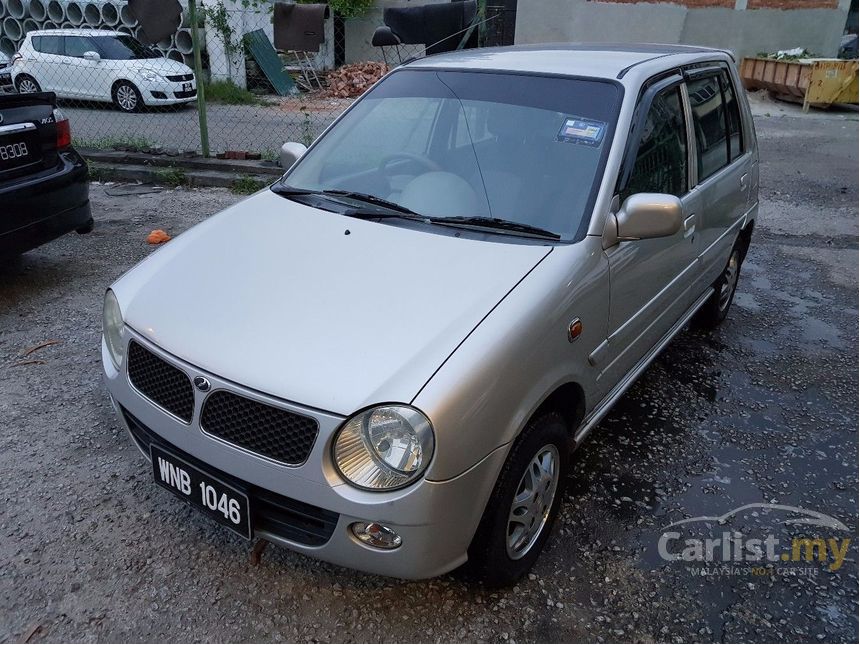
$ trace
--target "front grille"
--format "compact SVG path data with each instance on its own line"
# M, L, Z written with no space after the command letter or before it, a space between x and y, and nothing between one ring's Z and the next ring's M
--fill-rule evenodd
M314 444L318 431L318 424L314 419L277 408L225 391L216 391L206 398L199 423L204 432L250 451L289 465L298 465L306 461Z
M191 422L194 404L194 396L192 384L188 376L182 371L154 354L133 340L129 343L128 362L129 380L138 391L153 402L187 423Z
M187 91L182 91L174 92L174 96L178 99L180 99L196 97L196 90L191 90Z
M310 546L320 546L328 542L336 527L339 517L337 513L295 500L252 485L228 474L213 468L196 458L180 450L154 433L126 410L121 407L121 411L135 442L145 454L149 455L152 444L171 451L184 460L230 485L245 492L249 498L252 525L256 531L262 531L291 541Z
M173 82L181 82L190 81L194 78L193 74L189 73L190 74L178 75L170 75L166 76L166 80Z

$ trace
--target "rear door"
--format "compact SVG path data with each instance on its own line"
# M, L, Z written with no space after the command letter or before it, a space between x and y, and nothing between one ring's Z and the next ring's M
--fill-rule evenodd
M63 55L63 37L54 35L32 36L32 46L35 53L30 65L34 76L42 89L47 92L58 92L62 95L61 91L66 75L66 67Z
M695 144L695 174L696 188L702 197L701 220L699 229L702 270L698 286L700 292L716 280L725 267L732 247L743 223L750 198L753 155L743 132L738 90L726 68L721 65L685 72Z
M673 194L681 199L684 213L684 226L676 235L660 238L621 242L606 250L610 268L610 317L607 364L599 377L613 383L624 376L671 328L690 306L695 298L693 287L698 277L698 226L701 207L699 193L691 187L689 128L686 115L683 79L680 75L651 87L643 96L637 109L637 119L622 169L619 193L620 204L632 194L643 193Z

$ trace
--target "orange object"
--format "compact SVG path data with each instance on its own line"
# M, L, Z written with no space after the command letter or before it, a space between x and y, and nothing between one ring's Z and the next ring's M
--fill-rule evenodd
M164 243L170 240L171 236L164 231L160 229L156 229L151 232L147 237L146 241L150 244L156 245Z

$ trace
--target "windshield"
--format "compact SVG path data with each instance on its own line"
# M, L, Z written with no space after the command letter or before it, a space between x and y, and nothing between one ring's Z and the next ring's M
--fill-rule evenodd
M159 53L141 43L133 37L128 35L122 35L118 36L105 36L91 37L97 47L102 58L109 60L153 59L161 57Z
M569 241L583 236L612 136L622 93L610 82L500 73L404 70L394 73L358 102L289 172L283 182L296 189L354 191L387 200L422 215L434 217L477 217L496 218L548 230Z

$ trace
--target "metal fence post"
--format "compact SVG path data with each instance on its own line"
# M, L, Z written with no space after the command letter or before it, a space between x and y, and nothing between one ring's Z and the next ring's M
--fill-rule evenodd
M188 0L189 17L191 24L191 30L195 75L197 83L197 103L202 152L204 157L210 157L207 115L206 108L205 89L203 81L200 38L199 34L197 5L196 0Z

